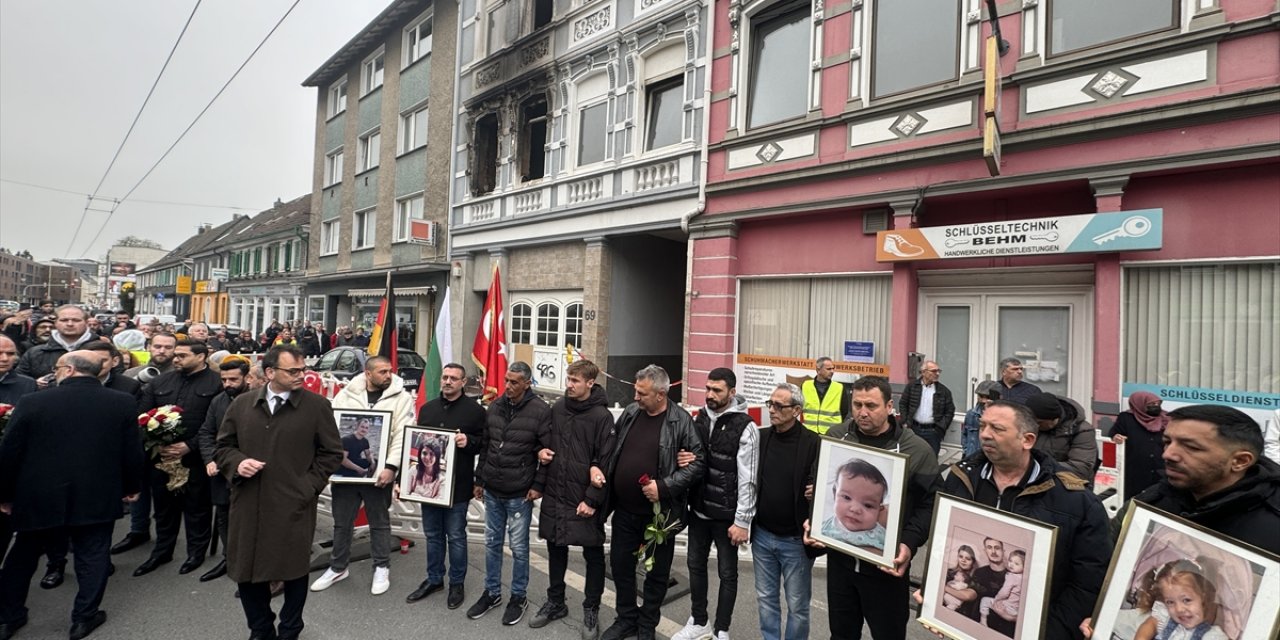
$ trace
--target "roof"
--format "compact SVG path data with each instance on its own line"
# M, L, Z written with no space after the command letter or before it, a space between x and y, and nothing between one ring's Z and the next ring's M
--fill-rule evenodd
M147 273L163 269L180 264L193 254L212 244L218 236L222 234L228 229L243 222L246 218L236 217L227 222L198 233L185 240L171 251L158 260L144 268L139 269L136 273Z
M251 240L268 236L286 230L292 230L300 226L310 225L311 204L312 194L307 193L287 202L282 202L246 220L243 225L231 230L231 233L224 238L216 238L220 244L238 244Z
M384 43L389 33L399 28L402 22L423 12L432 4L431 0L394 0L385 10L371 21L368 25L324 63L303 82L304 87L317 87L331 84L357 61L362 59Z

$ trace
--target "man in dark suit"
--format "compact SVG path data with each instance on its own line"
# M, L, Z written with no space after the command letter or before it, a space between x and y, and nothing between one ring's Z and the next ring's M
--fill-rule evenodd
M109 546L114 521L123 515L121 499L135 500L141 482L142 446L136 420L136 402L129 395L102 387L97 378L103 363L96 354L75 350L60 357L55 365L58 387L25 398L11 419L0 447L0 511L10 514L18 536L0 574L0 640L9 640L27 621L26 597L32 577L49 541L70 537L74 546L78 589L72 613L71 640L81 640L106 621L106 613L98 608L104 595L109 572Z
M20 398L36 392L37 386L34 379L17 373L14 369L19 359L18 345L9 335L0 333L0 404L17 405ZM0 560L7 553L13 532L9 516L0 512Z

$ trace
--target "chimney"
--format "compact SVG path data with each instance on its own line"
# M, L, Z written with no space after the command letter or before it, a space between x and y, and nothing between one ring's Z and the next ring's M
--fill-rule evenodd
M198 227L197 233L202 234L208 231L212 228L212 223L201 223Z
M283 205L283 201L278 197L275 202L274 207L278 208Z

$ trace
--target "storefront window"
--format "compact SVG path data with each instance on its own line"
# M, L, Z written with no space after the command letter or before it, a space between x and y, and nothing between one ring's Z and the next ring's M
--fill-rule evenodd
M307 320L314 323L319 323L323 324L325 321L325 306L326 298L323 296L310 296L308 299L308 305Z
M840 359L845 341L870 341L877 344L875 362L886 363L891 330L892 279L884 276L864 277L795 278L742 281L739 300L739 352L746 354L807 358L826 356ZM850 313L849 309L857 309L859 313Z
M1124 383L1280 394L1280 261L1243 264L1212 264L1126 267L1124 274Z
M397 341L399 348L416 349L417 339L416 316L416 306L412 304L404 305L398 303L396 307ZM356 321L355 325L364 328L366 335L370 335L376 323L381 302L376 300L362 300L356 308Z

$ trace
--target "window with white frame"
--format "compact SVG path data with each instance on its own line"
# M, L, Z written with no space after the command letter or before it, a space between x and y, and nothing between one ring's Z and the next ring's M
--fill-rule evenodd
M1280 393L1280 308L1275 302L1280 298L1280 261L1249 263L1125 266L1123 282L1124 290L1124 381L1128 384L1145 384L1273 394Z
M348 82L345 76L330 86L328 97L328 117L331 118L345 111L346 107Z
M572 345L577 348L581 348L582 344L583 324L583 304L575 302L565 306L564 315L565 318L563 339L564 345Z
M529 303L519 302L512 305L511 312L511 335L510 342L520 344L531 344L532 336L533 308Z
M343 150L341 148L326 155L325 164L325 186L327 187L341 182L343 174Z
M363 249L373 247L375 240L376 209L371 208L364 210L355 212L353 216L352 249Z
M398 151L402 154L422 147L427 145L428 106L424 106L401 116L400 137L400 147Z
M577 149L577 164L581 166L601 162L605 159L606 151L607 112L608 106L607 101L582 107L579 112L578 142Z
M381 50L365 61L362 66L362 73L361 96L365 95L382 86L384 77L385 52Z
M960 0L878 0L874 13L872 71L872 97L881 97L955 80L959 75L961 14ZM920 19L927 15L929 19Z
M379 166L380 142L380 130L375 130L359 138L359 163L358 170L361 172Z
M649 84L646 88L646 119L645 150L652 150L680 143L683 139L684 74L682 73L673 77Z
M856 335L879 344L889 344L891 329L892 277L884 276L848 276L811 278L745 279L740 282L738 321L739 352L757 355L815 358L839 351L848 335ZM886 364L884 350L877 351L876 363ZM856 315L846 312L850 308L860 309Z
M397 204L394 241L399 242L409 240L411 233L411 220L419 220L424 219L424 195L421 194L399 200Z
M811 18L812 7L809 0L796 2L784 2L769 8L752 17L750 31L750 59L748 64L746 121L749 128L770 124L805 115L808 111L809 97Z
M427 16L408 28L405 33L405 64L406 68L421 58L431 53L432 45L432 16Z
M336 254L338 250L339 220L335 219L321 222L321 246L320 251L321 255L327 255Z
M1051 54L1058 54L1115 42L1150 33L1176 28L1179 23L1179 5L1182 0L1127 0L1123 2L1114 2L1107 0L1050 0L1049 4L1047 28Z
M535 346L559 347L561 312L560 306L552 302L545 302L538 305L537 310L535 341Z

